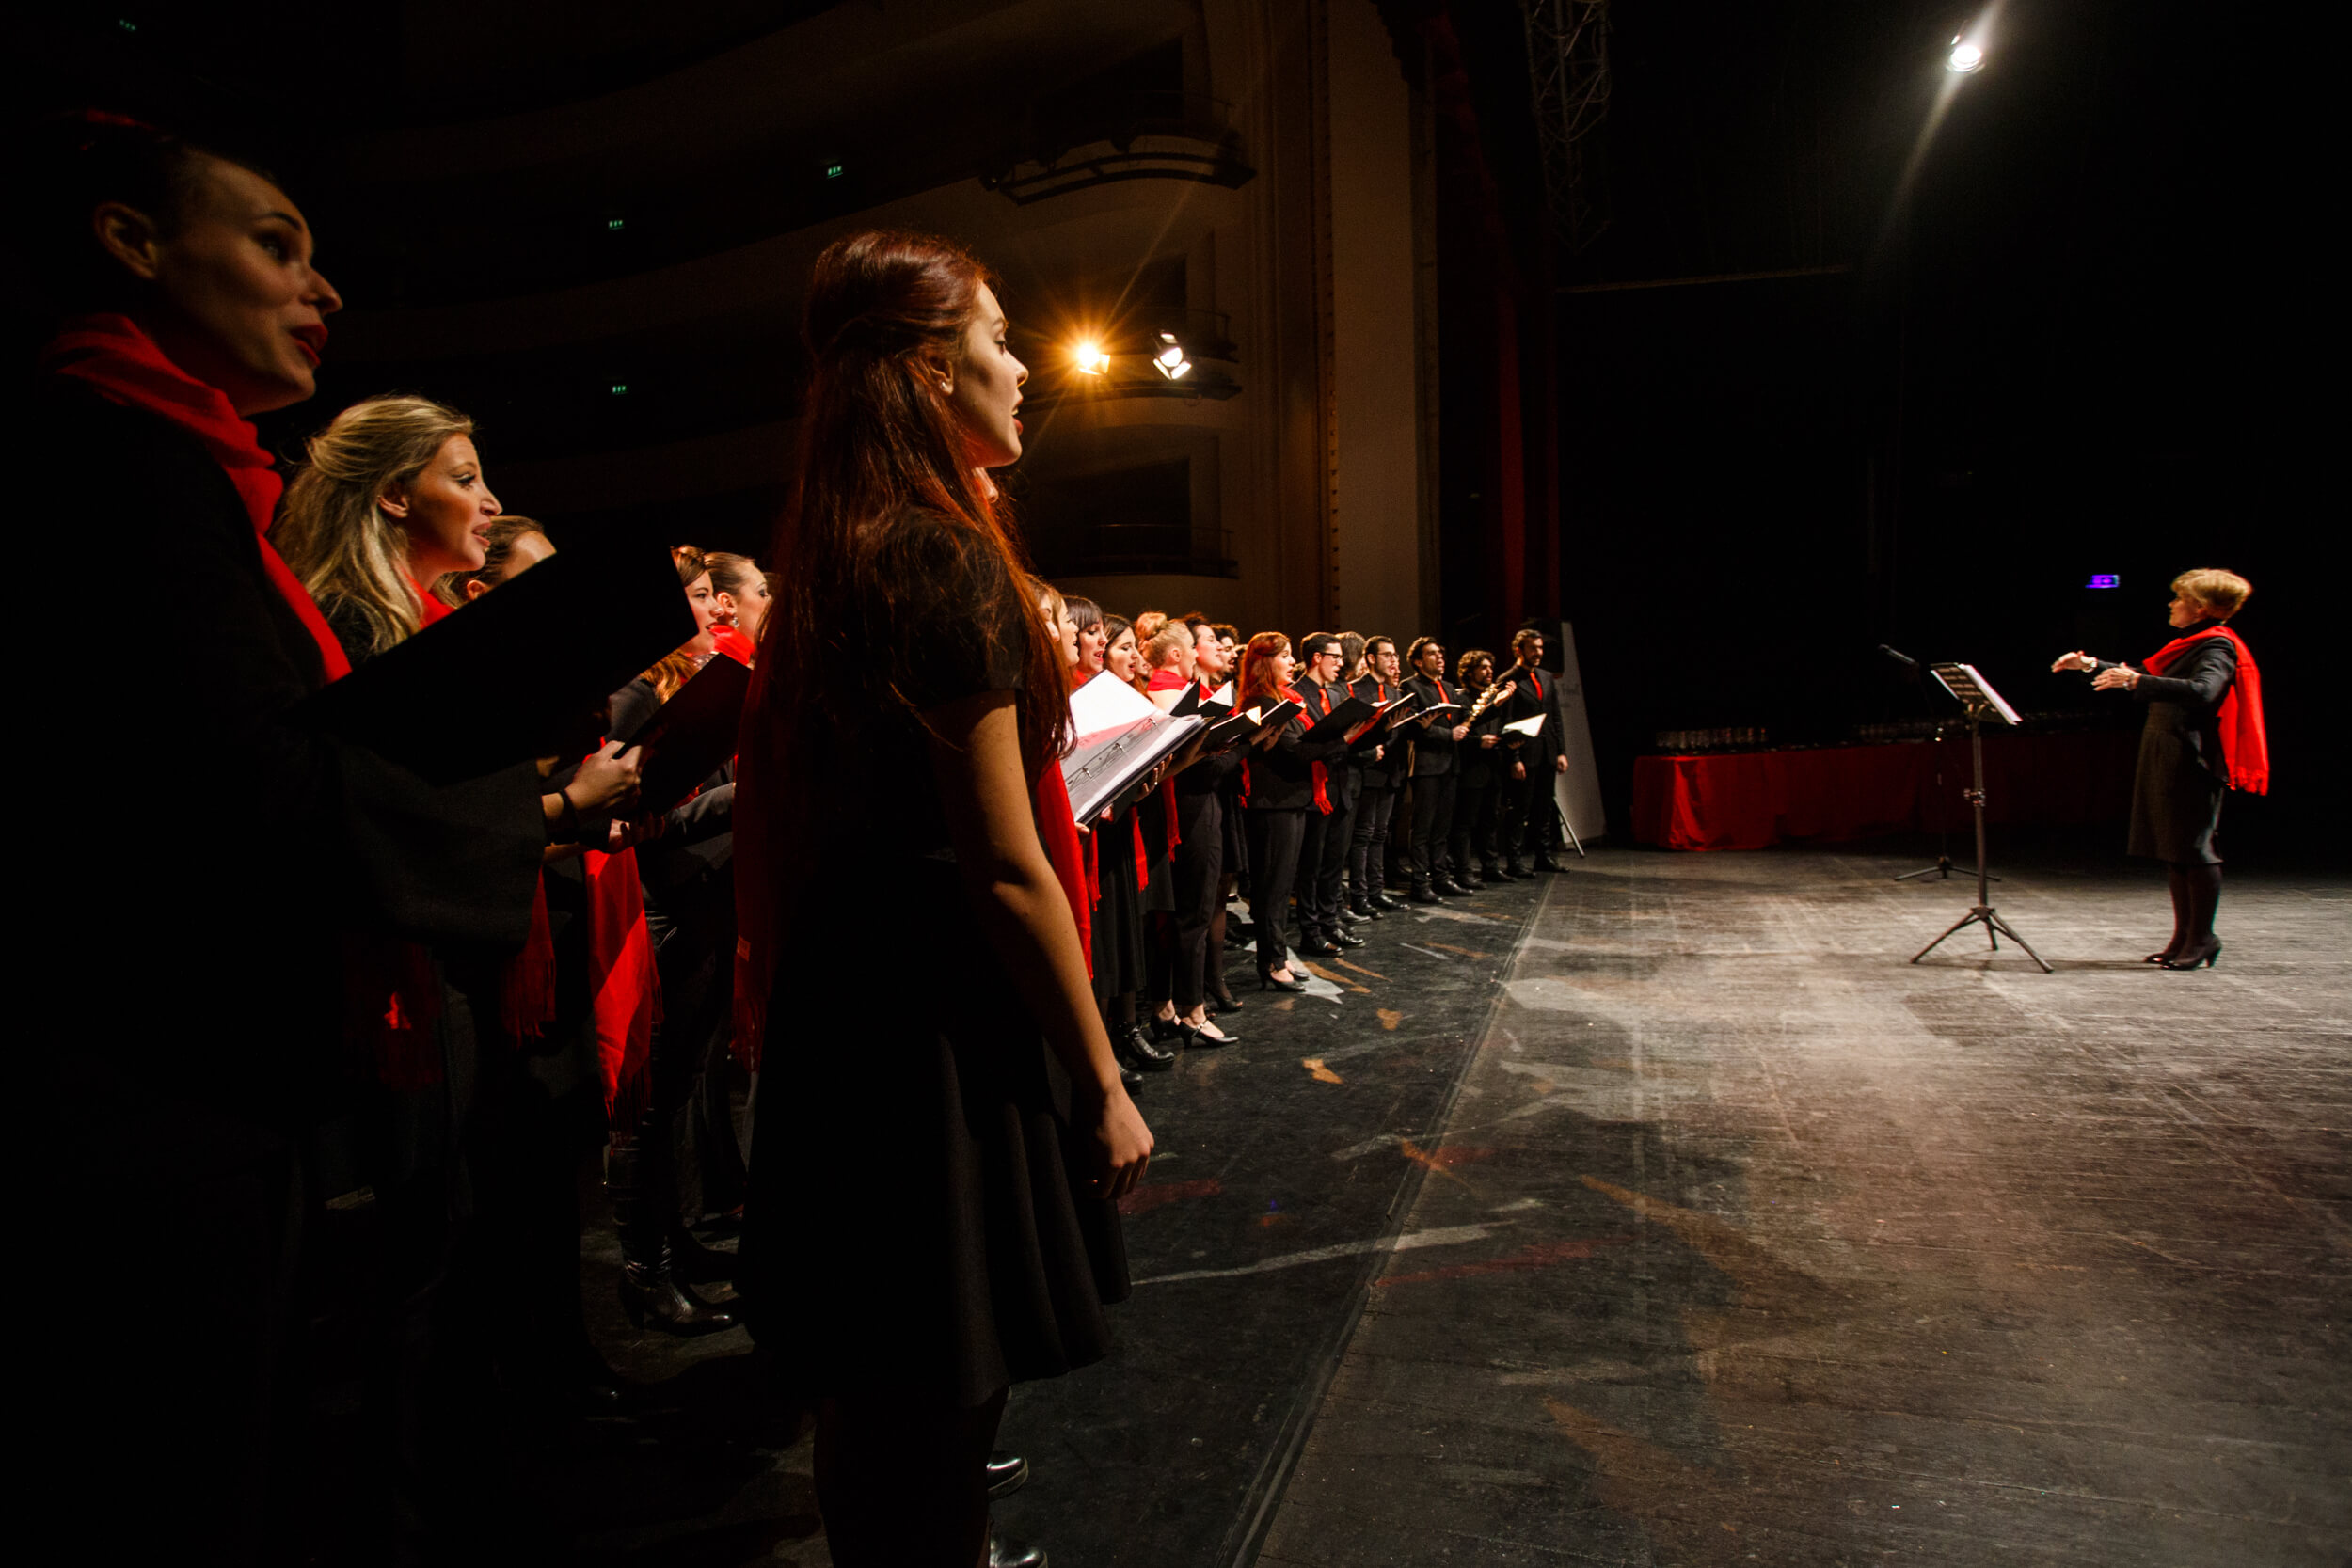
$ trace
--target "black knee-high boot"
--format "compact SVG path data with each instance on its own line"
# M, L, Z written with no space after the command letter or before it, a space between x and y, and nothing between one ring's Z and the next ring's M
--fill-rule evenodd
M684 1229L676 1212L677 1199L668 1163L667 1128L647 1126L656 1118L649 1113L634 1136L615 1140L608 1155L608 1185L625 1263L620 1298L632 1322L642 1327L647 1323L673 1334L696 1335L732 1328L735 1315L695 1295L680 1276L676 1238Z

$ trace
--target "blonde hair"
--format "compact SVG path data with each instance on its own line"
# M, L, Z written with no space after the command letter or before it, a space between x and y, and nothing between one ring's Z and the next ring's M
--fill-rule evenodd
M1194 645L1193 630L1182 621L1171 621L1166 623L1151 640L1145 649L1147 668L1155 671L1169 664L1171 655L1181 648L1191 649Z
M1133 623L1139 648L1148 647L1166 626L1169 618L1166 613L1155 610L1146 610L1136 616Z
M379 503L388 487L415 481L453 437L472 436L475 424L465 415L420 396L390 396L369 399L346 408L306 444L307 461L288 483L272 542L323 609L338 602L355 609L367 629L369 653L380 653L415 634L421 623L421 599L409 572L406 535Z
M2175 578L2169 586L2175 593L2197 601L2219 619L2226 619L2238 611L2253 591L2249 582L2241 576L2224 569L2201 568L2185 572Z

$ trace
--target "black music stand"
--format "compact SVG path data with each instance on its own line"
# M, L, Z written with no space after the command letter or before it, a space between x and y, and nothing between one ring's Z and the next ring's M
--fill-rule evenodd
M2013 726L2021 721L2015 712L1971 665L1941 663L1931 666L1931 675L1965 708L1973 762L1973 787L1965 792L1974 811L1977 847L1978 898L1971 911L1913 957L1914 965L1947 938L1971 924L1983 924L1993 951L1998 952L1998 936L2007 933L2044 974L2054 972L1998 915L1989 902L1986 846L1984 776L1980 726L1988 720Z

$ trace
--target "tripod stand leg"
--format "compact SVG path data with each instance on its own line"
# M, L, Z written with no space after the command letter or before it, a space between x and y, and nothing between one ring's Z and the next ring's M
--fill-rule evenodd
M2031 958L2043 973L2054 973L2052 966L2042 960L2034 950L1995 914L1988 913L1987 923L1989 927L1995 927L2001 932L2010 936L2012 941Z
M1917 953L1910 962L1915 964L1944 941L1966 926L1980 919L1979 912L1972 910Z
M1555 800L1554 805L1555 815L1569 843L1580 858L1588 858L1576 832Z

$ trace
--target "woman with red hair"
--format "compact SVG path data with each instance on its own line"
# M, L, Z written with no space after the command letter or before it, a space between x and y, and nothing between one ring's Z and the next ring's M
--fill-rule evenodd
M1077 926L1076 833L1057 762L1071 736L1064 655L1027 602L1024 563L985 474L1021 456L1021 366L987 273L960 247L923 235L866 230L834 243L816 261L803 323L814 367L800 432L799 480L771 552L785 570L743 724L737 802L740 982L763 1082L737 1282L754 1334L795 1389L818 1398L818 1490L835 1562L971 1568L987 1545L986 1462L1010 1382L1058 1374L1107 1353L1105 1304L1128 1291L1115 1200L1143 1173L1152 1138L1129 1100L1090 992ZM921 986L875 936L945 910L958 911L963 934L929 949Z
M1301 742L1306 729L1301 697L1290 682L1296 666L1289 640L1279 632L1262 632L1252 637L1242 655L1235 707L1244 709L1288 701L1301 702L1302 712L1259 735L1243 765L1240 790L1251 877L1250 902L1261 989L1302 992L1306 984L1290 969L1286 932L1289 910L1305 832L1305 813L1314 802L1313 760Z

